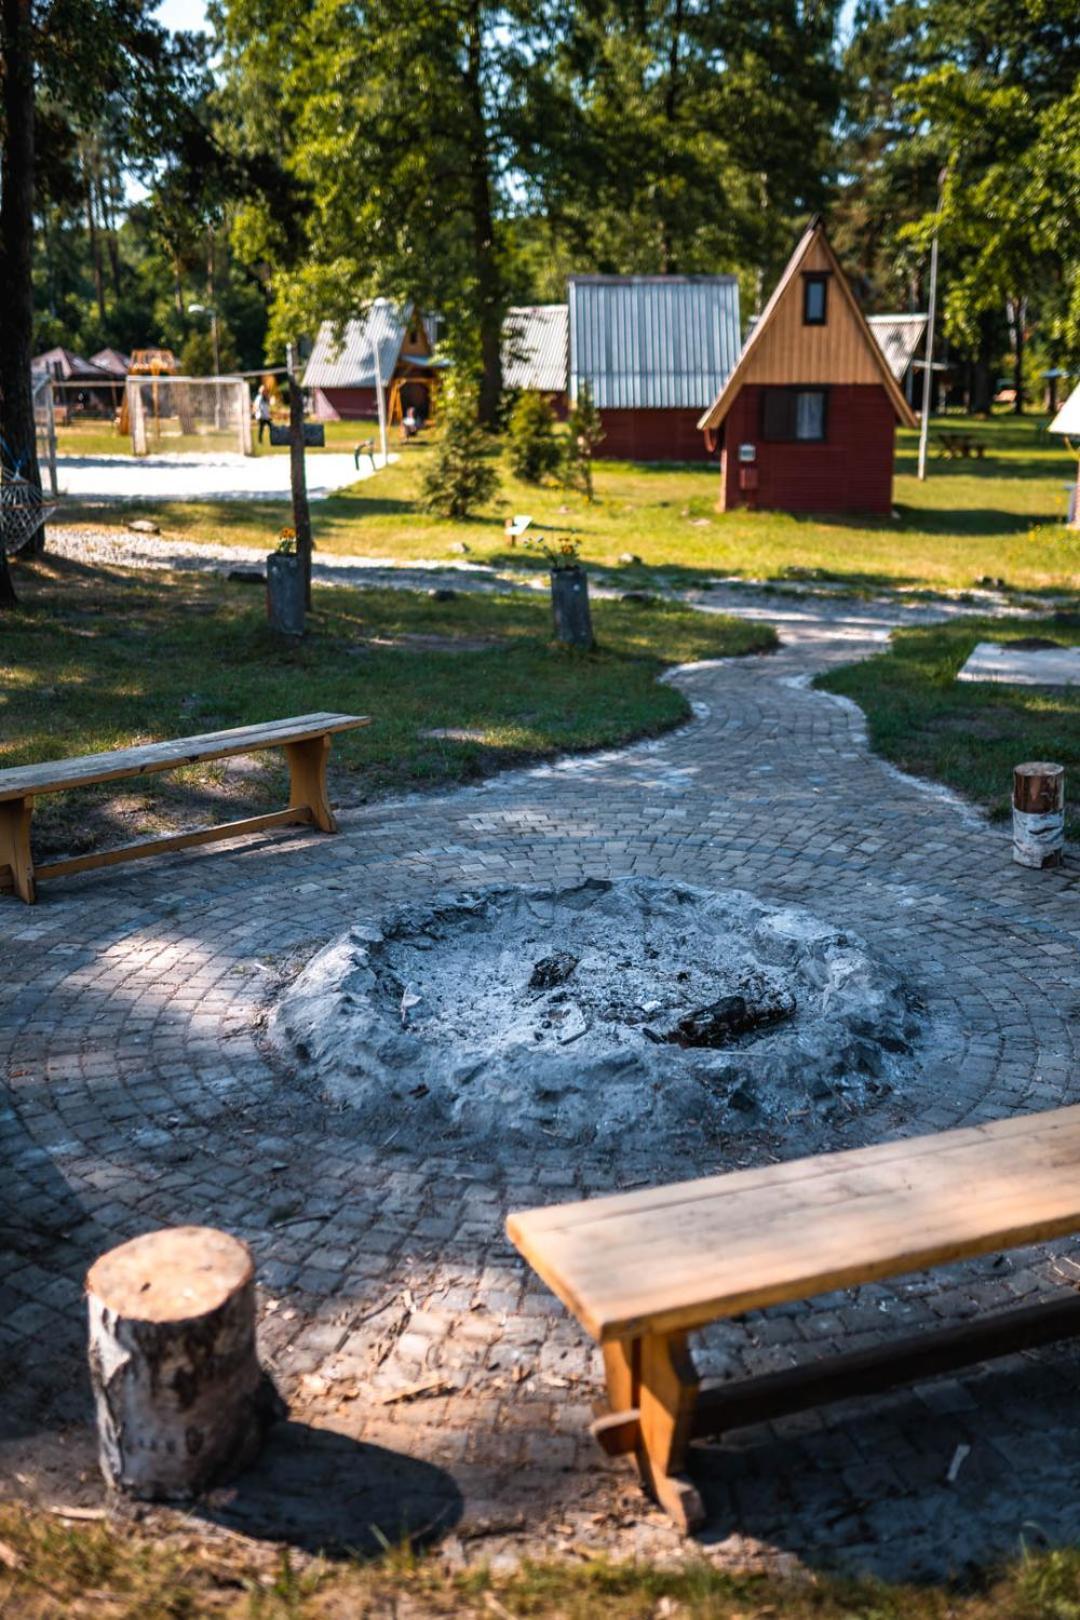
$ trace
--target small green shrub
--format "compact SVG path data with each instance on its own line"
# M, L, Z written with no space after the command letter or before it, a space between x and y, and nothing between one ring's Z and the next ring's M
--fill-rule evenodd
M538 484L558 470L561 459L561 448L555 436L555 419L550 405L542 394L524 390L518 395L510 414L508 432L508 458L512 473L524 483Z
M422 509L445 518L463 519L490 500L498 488L498 473L492 462L490 441L477 422L475 394L466 387L445 391L443 424L432 459L422 480L419 502Z
M601 423L600 414L593 401L590 386L583 382L569 419L569 433L563 465L563 481L569 487L580 490L591 505L594 497L592 463L595 450L605 437Z

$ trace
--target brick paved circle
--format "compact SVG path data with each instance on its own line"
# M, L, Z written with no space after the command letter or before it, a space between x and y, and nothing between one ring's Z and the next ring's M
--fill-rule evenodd
M0 1319L0 1482L55 1501L95 1495L79 1291L90 1257L159 1223L215 1223L251 1241L260 1267L262 1354L292 1402L294 1419L253 1481L209 1504L224 1521L306 1540L349 1539L392 1452L423 1473L418 1498L471 1546L556 1547L578 1538L619 1553L672 1551L676 1540L620 1465L601 1464L583 1430L599 1387L593 1347L508 1248L500 1232L508 1208L737 1163L754 1150L737 1136L691 1165L658 1163L644 1143L639 1162L570 1161L556 1142L497 1166L435 1146L430 1157L365 1140L263 1056L259 1021L280 975L354 920L450 886L643 874L746 889L854 928L921 987L929 1018L956 1030L950 1049L899 1104L836 1128L836 1145L958 1125L1079 1099L1080 989L1077 863L1040 875L1010 863L1008 833L872 758L857 711L806 686L814 669L875 650L889 622L880 609L786 609L779 655L696 667L675 676L695 706L695 721L656 743L507 776L448 796L344 811L338 839L300 832L48 885L36 911L3 900L0 1049L5 1075L0 1235L8 1250ZM1015 1551L1025 1525L1055 1542L1080 1534L1074 1484L1080 1446L1080 1362L1067 1346L899 1394L736 1434L697 1460L712 1514L705 1542L715 1558L743 1559L750 1540L807 1560L907 1577L951 1572ZM703 1336L699 1359L706 1373L766 1370L840 1343L854 1349L893 1329L957 1317L1051 1287L1080 1269L1062 1244L888 1287L869 1287L730 1323ZM972 1448L953 1486L945 1478L959 1444ZM413 1400L386 1400L415 1385L433 1386Z

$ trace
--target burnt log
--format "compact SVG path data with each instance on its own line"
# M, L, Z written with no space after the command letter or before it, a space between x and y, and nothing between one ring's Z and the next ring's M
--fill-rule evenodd
M255 1341L254 1264L246 1244L211 1228L182 1227L145 1234L105 1254L92 1265L86 1280L89 1316L89 1363L97 1415L100 1466L109 1486L141 1499L187 1501L252 1460L270 1419L281 1412L274 1389L257 1364Z
M1062 861L1064 837L1064 766L1043 762L1028 762L1015 767L1013 789L1013 859L1019 864L1038 869L1056 866Z
M777 988L758 993L734 993L686 1013L670 1028L660 1035L661 1040L687 1048L722 1048L755 1031L772 1026L793 1016L796 1009L795 998L787 991ZM654 1040L658 1032L645 1030Z

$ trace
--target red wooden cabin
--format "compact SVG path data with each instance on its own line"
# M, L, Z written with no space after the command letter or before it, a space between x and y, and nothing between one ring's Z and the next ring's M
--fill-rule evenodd
M721 476L720 511L744 507L820 513L891 512L895 423L915 426L914 415L853 294L819 220L814 219L807 228L728 379L698 423L709 446L720 452Z

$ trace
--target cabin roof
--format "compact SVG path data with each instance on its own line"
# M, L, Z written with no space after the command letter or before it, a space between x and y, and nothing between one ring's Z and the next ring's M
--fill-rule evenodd
M889 364L856 300L820 220L815 216L809 223L779 279L765 308L749 333L735 366L700 419L698 425L702 430L718 428L724 420L745 381L749 380L754 361L763 348L764 340L801 268L816 247L824 258L846 308L865 341L866 351L888 394L898 420L909 426L914 426L914 417ZM820 327L806 329L816 334L824 330Z
M1080 436L1080 385L1078 385L1063 404L1049 425L1049 431L1054 433Z
M880 314L867 317L867 323L885 357L896 380L901 383L925 336L928 317L925 313L906 314Z
M569 385L572 398L586 382L597 408L701 408L713 398L737 362L740 343L739 284L734 276L595 276L572 276L569 281Z
M348 321L342 331L333 320L322 323L304 373L303 386L307 388L374 388L376 381L374 353L378 351L380 372L384 382L389 381L397 364L412 314L386 298L375 298L364 313ZM429 348L434 343L434 322L432 317L424 317L424 329Z
M502 363L504 384L507 388L529 390L547 393L564 393L567 387L569 309L566 303L512 307L508 312L503 327Z

